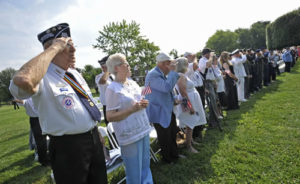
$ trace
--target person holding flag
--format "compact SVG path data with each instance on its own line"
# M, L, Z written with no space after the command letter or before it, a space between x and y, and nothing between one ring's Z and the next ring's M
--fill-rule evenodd
M179 77L178 73L174 71L175 69L175 62L166 53L160 52L156 57L156 66L150 71L148 73L145 80L145 84L150 87L152 92L144 97L150 102L146 110L149 119L151 123L153 123L155 129L157 133L158 142L161 149L162 160L167 163L171 163L176 161L179 157L177 148L176 137L178 130L176 123L176 118L173 112L173 108L175 100L174 99L173 89Z
M188 69L188 62L187 58L182 57L177 59L176 60L177 64L176 71L179 73L180 77L177 83L176 87L180 94L179 100L180 98L182 102L181 105L176 105L176 115L179 120L179 127L186 127L186 145L189 152L194 153L199 153L192 145L198 143L194 142L192 136L194 127L206 124L206 118L202 104L202 102L199 94L195 88L193 81L187 77L186 73Z
M109 72L115 75L115 80L107 87L105 95L107 108L107 120L112 123L116 137L121 148L121 155L125 166L126 178L126 183L130 184L143 183L153 183L151 170L150 169L150 141L149 134L151 130L151 127L145 110L148 105L148 100L142 98L142 90L136 82L128 78L130 75L130 67L124 55L119 53L110 55L106 63ZM144 93L149 93L149 91Z

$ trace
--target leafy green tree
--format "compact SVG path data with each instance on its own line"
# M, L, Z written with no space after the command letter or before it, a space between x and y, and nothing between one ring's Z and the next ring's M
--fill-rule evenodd
M96 75L100 74L101 73L101 69L99 68L95 68L91 65L85 65L83 71L82 69L82 73L81 73L83 77L87 83L90 88L95 88L97 87L95 83L95 79Z
M237 42L239 46L237 47L242 48L252 48L253 46L253 39L251 34L250 29L239 28L235 30L235 34L236 33L238 34L238 38Z
M178 55L178 51L176 49L172 49L169 53L169 55L173 57L175 59L179 57Z
M281 16L277 18L277 19L267 26L267 40L268 48L271 49L282 49L282 48L291 46L296 45L300 45L300 23L299 25L300 19L300 8L297 9Z
M252 48L266 48L266 28L270 21L259 21L251 25L250 30L250 32L252 40Z
M0 72L0 101L4 101L6 102L12 99L13 98L8 88L9 88L10 81L15 73L16 73L16 70L12 68L8 68L3 70Z
M238 34L229 30L224 31L222 30L217 30L215 34L210 37L206 43L206 47L213 49L218 54L219 54L223 51L228 51L230 52L239 47L237 40L238 40Z
M100 36L96 39L97 43L93 47L101 50L105 53L109 55L116 53L121 53L125 55L132 69L135 65L139 65L138 66L142 75L146 66L153 66L155 63L155 58L159 50L160 50L158 46L154 45L154 43L149 41L148 39L141 35L140 30L140 25L133 21L131 23L127 23L124 19L122 22L113 22L103 27L103 30L99 31Z

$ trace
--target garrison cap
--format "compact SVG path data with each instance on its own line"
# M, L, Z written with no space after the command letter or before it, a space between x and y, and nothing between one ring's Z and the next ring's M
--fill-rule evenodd
M66 23L61 23L46 30L42 32L37 35L39 41L44 45L44 43L48 41L56 38L65 37L71 37L69 25Z

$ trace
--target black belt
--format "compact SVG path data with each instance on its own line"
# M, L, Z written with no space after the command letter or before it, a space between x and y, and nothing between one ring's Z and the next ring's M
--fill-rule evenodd
M98 127L96 126L94 127L88 131L84 133L74 134L67 134L60 136L47 135L51 138L55 138L53 139L57 138L60 139L58 138L69 137L80 137L95 134L93 133L98 133Z

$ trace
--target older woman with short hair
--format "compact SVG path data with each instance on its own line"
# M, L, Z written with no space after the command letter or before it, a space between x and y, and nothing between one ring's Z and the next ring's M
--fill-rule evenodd
M142 99L141 96L141 88L132 80L128 80L127 76L130 71L130 67L124 55L116 53L110 56L106 62L109 72L115 75L115 80L108 86L106 91L107 115L107 119L112 123L116 136L121 148L121 154L125 165L126 177L126 182L129 184L153 183L150 167L150 149L149 134L151 127L145 109L148 105L148 100Z
M199 94L196 90L193 81L190 80L186 75L186 74L188 67L188 60L182 57L177 59L176 60L177 63L176 70L180 75L176 88L179 89L180 94L182 99L182 105L177 106L177 112L176 114L179 120L179 123L180 127L185 127L187 128L186 135L187 133L186 140L186 144L189 152L196 153L198 152L192 145L192 143L196 143L192 140L193 127L206 124L206 119L201 99Z

